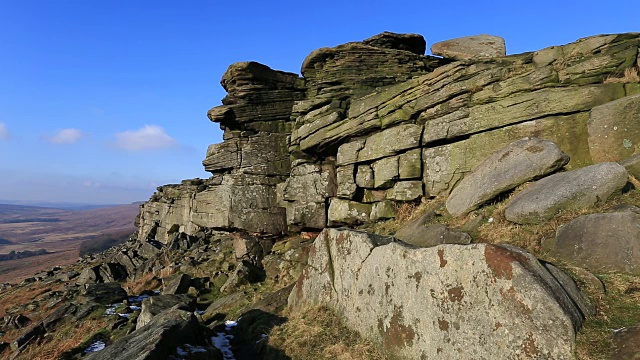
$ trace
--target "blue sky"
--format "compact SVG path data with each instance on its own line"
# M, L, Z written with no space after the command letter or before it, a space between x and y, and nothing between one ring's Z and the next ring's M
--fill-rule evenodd
M487 33L504 37L509 55L563 44L594 34L640 31L635 1L617 1L614 6L594 1L539 2L495 1L459 1L455 3L414 1L250 1L34 0L0 0L0 199L93 203L123 203L148 199L157 185L179 182L182 178L209 177L201 165L207 145L221 141L221 130L206 118L207 109L218 105L225 94L218 81L230 63L255 60L280 70L298 72L305 57L316 48L361 40L386 30L422 34L429 44L455 37Z

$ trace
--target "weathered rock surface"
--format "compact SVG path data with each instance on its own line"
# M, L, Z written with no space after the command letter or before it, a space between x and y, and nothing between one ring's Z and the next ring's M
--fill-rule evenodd
M97 283L97 284L89 284L84 293L87 298L91 301L104 305L108 305L121 302L127 298L127 292L123 289L119 283Z
M191 283L191 277L187 274L182 273L180 274L175 274L169 277L163 279L163 285L162 294L165 295L186 294L188 290Z
M134 359L146 360L167 358L169 354L174 354L178 346L185 344L197 345L206 343L203 334L200 330L198 321L193 313L176 309L170 309L155 317L147 324L128 335L123 337L103 350L90 354L85 358L89 360ZM217 359L222 359L221 354Z
M188 311L193 301L185 295L159 295L150 297L142 301L140 314L137 319L137 327L139 328L144 326L151 322L154 317L162 313L162 312L175 306L182 310Z
M386 31L362 41L364 44L376 47L399 50L404 50L420 55L424 55L426 48L426 42L423 36L418 34L400 34Z
M640 94L636 94L595 107L590 111L590 118L588 126L589 136L589 145L591 156L595 162L620 161L637 153L640 148L640 126L638 121L640 118Z
M567 172L555 174L537 181L513 197L505 209L505 216L507 220L517 223L537 223L548 220L561 211L566 209L587 207L609 198L612 194L621 190L627 182L628 174L624 167L616 163L602 163Z
M638 155L635 155L625 159L618 162L620 165L624 166L628 173L633 176L637 179L640 179L640 154L636 154Z
M569 157L553 143L546 140L534 138L524 138L510 144L506 147L500 150L484 161L469 174L465 176L462 180L453 190L447 199L446 206L449 213L455 216L465 214L477 208L482 204L500 194L513 189L519 185L526 182L553 172L565 165L570 161Z
M640 326L634 326L616 330L613 334L612 339L613 337L614 350L610 357L611 360L625 359L634 360L640 359Z
M419 225L415 223L409 223L398 231L394 236L396 238L408 244L418 247L430 247L443 244L471 244L471 236L466 233L456 229L452 229L442 224L434 224L430 225L426 224Z
M483 34L483 35L468 36L444 41L436 43L431 46L431 52L435 55L444 56L442 57L457 60L462 60L471 58L494 57L506 56L506 48L504 39L497 36Z
M314 242L308 266L301 276L289 298L290 307L299 307L310 303L330 305L346 318L348 323L366 337L380 343L394 356L401 358L504 358L506 354L524 358L573 359L575 332L581 325L583 317L573 301L550 272L532 256L523 250L514 247L485 244L462 245L442 245L430 248L411 248L384 237L348 230L325 229Z
M364 204L352 201L335 198L330 203L328 211L328 226L353 225L369 222L372 208L372 205L368 204Z
M615 271L636 274L640 274L640 214L629 211L595 214L581 216L558 228L554 244L550 245L550 255L556 258L561 259L580 267L599 272Z

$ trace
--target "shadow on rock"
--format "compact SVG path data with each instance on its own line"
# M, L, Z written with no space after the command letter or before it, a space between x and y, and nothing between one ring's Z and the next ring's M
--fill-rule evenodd
M268 345L267 340L267 336L274 327L285 323L289 319L258 309L252 309L242 314L236 326L229 333L234 336L232 343L232 349L237 360L261 359L276 360L287 360L292 359L283 352Z

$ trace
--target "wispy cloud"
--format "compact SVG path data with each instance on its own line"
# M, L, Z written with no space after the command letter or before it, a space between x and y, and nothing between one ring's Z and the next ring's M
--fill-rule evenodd
M85 133L77 129L71 128L62 129L50 136L46 137L47 141L52 144L59 145L72 144L77 142L85 136Z
M0 122L0 141L5 141L10 139L10 135L4 123Z
M137 130L130 130L118 133L115 134L115 146L126 151L134 151L157 150L172 147L178 145L178 142L166 133L162 127L155 125L147 125Z

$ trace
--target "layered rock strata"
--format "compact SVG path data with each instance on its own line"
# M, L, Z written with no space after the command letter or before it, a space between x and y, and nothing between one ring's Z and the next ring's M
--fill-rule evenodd
M302 78L251 62L232 64L221 81L228 94L222 105L209 111L209 117L224 129L224 143L209 146L203 165L214 177L179 186L163 187L143 209L139 236L146 239L152 233L159 242L167 242L173 227L190 234L203 227L275 234L284 232L365 223L394 217L396 204L428 197L447 196L462 178L492 154L515 140L529 136L552 141L571 158L566 167L570 170L590 165L601 159L606 143L615 142L625 157L635 152L635 130L628 129L629 117L608 121L605 114L618 113L637 102L633 95L640 92L640 84L611 81L638 64L639 34L599 35L529 53L501 57L503 50L491 52L481 40L470 47L453 41L447 48L452 52L467 51L465 59L442 52L443 58L423 55L427 43L420 35L385 33L365 40L313 51L302 63ZM613 138L606 133L618 126L616 120L626 128Z

